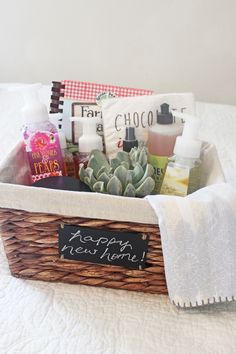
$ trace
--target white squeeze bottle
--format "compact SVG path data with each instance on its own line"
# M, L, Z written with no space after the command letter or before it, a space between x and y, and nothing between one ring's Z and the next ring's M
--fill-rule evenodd
M103 145L102 138L101 136L97 134L97 123L99 122L98 118L92 117L89 118L85 117L71 117L70 120L72 121L76 121L82 124L83 128L83 131L82 136L79 137L78 142L78 153L75 158L75 164L76 174L77 176L79 172L79 168L83 165L86 169L90 154L92 150L98 150L103 151Z
M201 162L200 158L202 142L197 137L199 129L200 121L193 116L192 116L175 112L186 120L182 136L177 136L174 151L174 156L169 160L164 178L161 188L160 194L165 194L181 196L185 196L192 193L200 188L201 166Z

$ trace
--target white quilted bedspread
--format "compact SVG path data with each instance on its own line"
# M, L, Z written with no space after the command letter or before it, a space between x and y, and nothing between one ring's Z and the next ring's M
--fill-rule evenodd
M180 310L170 304L167 296L149 295L141 293L94 288L85 286L46 283L15 279L9 273L6 259L1 241L0 242L0 354L78 354L171 354L193 353L202 354L231 354L236 353L236 302L213 305L189 310ZM201 136L206 140L214 142L218 149L226 177L231 182L236 181L236 106L229 106L197 103L197 112L202 121ZM0 90L0 160L4 157L7 151L14 145L21 123L17 112L20 100L14 96L10 102ZM48 87L44 92L48 95Z

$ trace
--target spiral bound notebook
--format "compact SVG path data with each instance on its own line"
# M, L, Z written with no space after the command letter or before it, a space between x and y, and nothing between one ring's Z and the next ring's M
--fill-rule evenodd
M70 140L75 144L77 143L80 132L78 125L78 123L73 122L72 126L68 118L72 116L91 117L100 117L101 121L97 126L97 130L100 135L103 135L102 115L100 107L96 103L96 99L101 93L108 92L113 94L117 97L139 96L144 95L149 95L153 94L153 90L140 89L94 83L69 80L64 80L60 81L52 81L51 96L50 113L63 113L63 119L62 126L68 140Z

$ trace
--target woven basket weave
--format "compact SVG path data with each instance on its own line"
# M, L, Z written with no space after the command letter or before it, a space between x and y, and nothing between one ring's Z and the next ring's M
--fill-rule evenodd
M165 277L162 251L159 228L155 225L132 223L123 223L115 221L81 218L39 213L33 213L20 210L8 209L0 209L0 218L1 232L7 257L12 275L19 278L25 278L46 281L62 282L76 284L80 284L146 292L160 294L167 294L167 290ZM149 234L148 250L146 259L147 267L143 270L132 270L119 266L114 266L88 263L84 262L63 260L59 258L58 249L58 227L61 223L101 229L140 232Z

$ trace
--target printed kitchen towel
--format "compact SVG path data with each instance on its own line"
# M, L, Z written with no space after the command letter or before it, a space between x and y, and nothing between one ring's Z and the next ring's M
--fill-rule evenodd
M170 299L175 305L182 307L193 307L218 302L231 301L236 299L236 189L228 183L219 183L203 188L186 197L155 195L146 197L154 210L158 216L161 236L167 285Z

